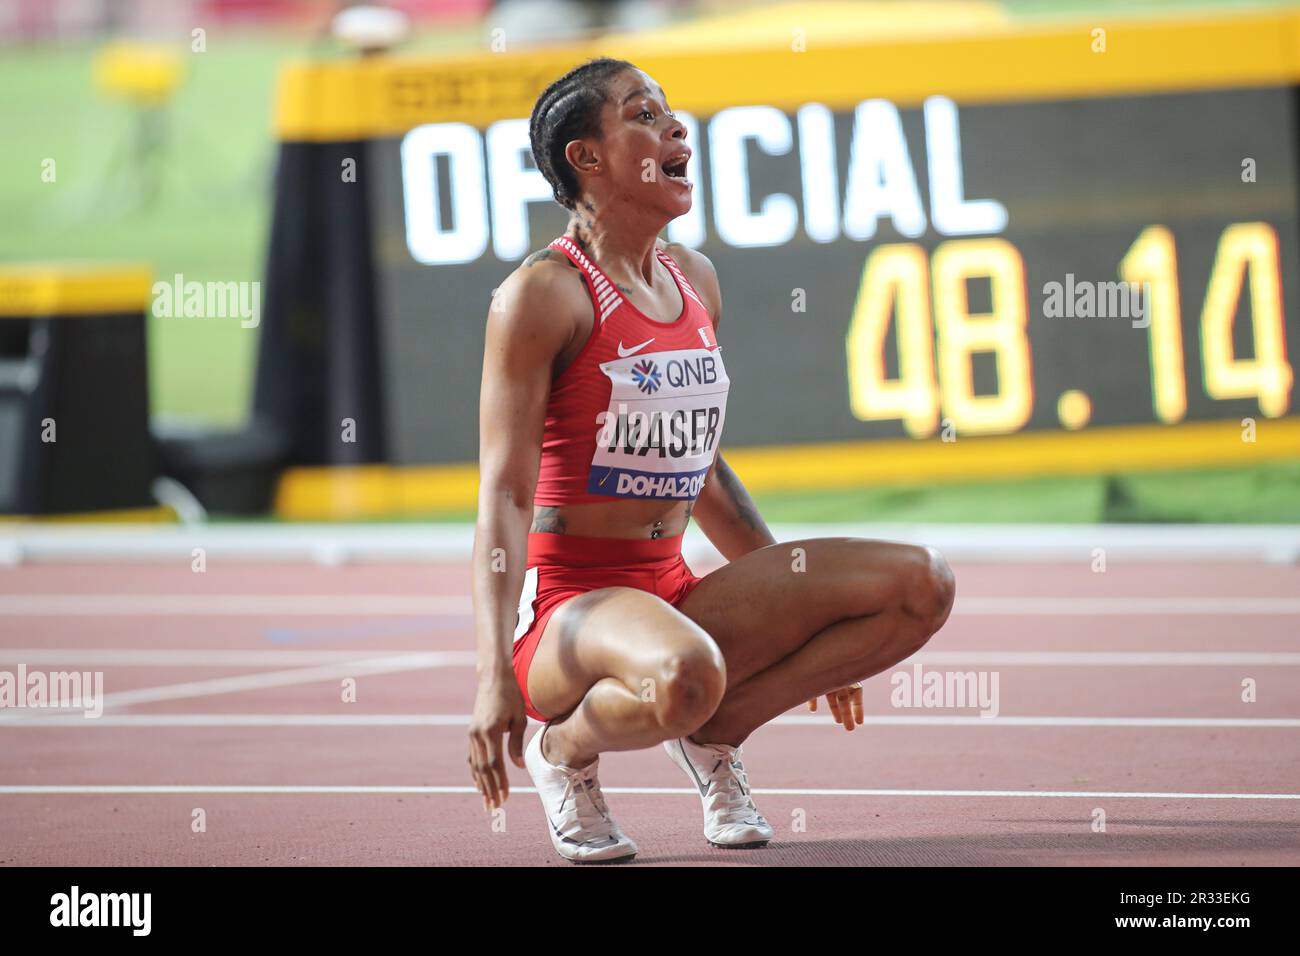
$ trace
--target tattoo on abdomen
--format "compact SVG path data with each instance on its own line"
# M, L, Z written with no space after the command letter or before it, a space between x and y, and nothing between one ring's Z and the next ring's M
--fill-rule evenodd
M535 533L552 533L563 534L566 528L566 522L558 507L550 506L540 507L534 518L530 532Z

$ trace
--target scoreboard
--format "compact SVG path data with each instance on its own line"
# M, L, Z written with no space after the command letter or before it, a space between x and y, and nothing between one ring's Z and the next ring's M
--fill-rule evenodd
M918 479L1229 462L1300 454L1289 345L1300 340L1297 120L1300 55L1281 42L1300 17L1276 13L1189 21L1126 21L1104 30L1066 25L1031 33L983 33L922 43L859 39L850 31L796 53L777 45L719 56L618 45L418 64L399 61L295 68L283 80L279 119L284 144L277 230L295 207L283 169L354 167L356 177L317 176L315 201L337 211L335 229L364 233L355 267L367 273L353 311L374 321L379 394L359 398L379 433L367 460L437 480L442 465L446 501L472 499L464 465L477 459L477 402L484 322L492 291L525 256L563 232L567 219L530 158L526 118L538 91L567 68L601 52L630 59L660 81L693 146L694 206L664 236L702 250L717 267L725 308L719 337L733 378L725 446L751 487L819 487L886 476ZM269 274L282 278L265 319L300 306L273 246ZM291 364L264 353L258 387L263 413L277 413L262 380Z

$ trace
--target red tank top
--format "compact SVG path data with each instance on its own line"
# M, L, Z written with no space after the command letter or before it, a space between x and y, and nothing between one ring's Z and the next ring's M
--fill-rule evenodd
M627 499L695 500L720 446L729 383L708 311L674 260L660 248L656 253L675 280L684 302L680 317L670 323L656 321L637 310L573 240L563 236L549 244L571 258L583 275L596 312L590 337L576 357L553 382L547 410L535 504L553 506Z

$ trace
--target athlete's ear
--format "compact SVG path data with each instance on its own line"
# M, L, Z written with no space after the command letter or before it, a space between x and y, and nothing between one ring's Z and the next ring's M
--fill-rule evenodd
M600 159L584 140L572 140L565 146L565 156L576 171L586 173L594 173L599 171L600 165Z

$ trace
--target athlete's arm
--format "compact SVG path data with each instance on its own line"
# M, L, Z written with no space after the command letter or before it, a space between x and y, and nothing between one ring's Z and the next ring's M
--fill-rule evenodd
M714 465L701 490L692 515L710 541L728 561L776 542L739 478L719 453Z
M487 318L480 402L480 482L472 567L472 585L476 632L478 689L470 731L470 762L475 782L489 808L499 807L509 793L500 739L508 732L510 757L521 768L526 714L512 666L512 640L525 571L528 535L539 468L545 416L554 361L578 331L574 302L585 302L585 293L576 272L549 260L547 251L530 257L497 289Z
M767 527L743 484L719 451L697 499L691 514L714 546L730 561L742 555L775 542L775 538ZM670 243L664 247L679 265L703 300L711 316L717 341L717 331L722 315L721 291L715 270L710 260L701 253L680 244Z

